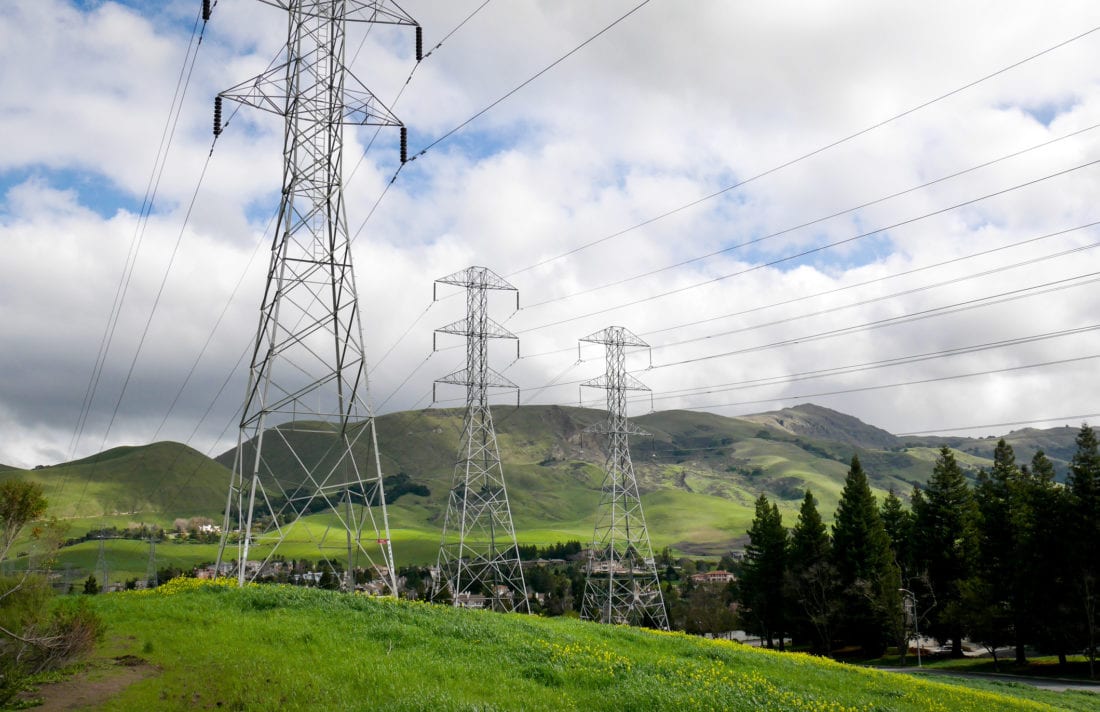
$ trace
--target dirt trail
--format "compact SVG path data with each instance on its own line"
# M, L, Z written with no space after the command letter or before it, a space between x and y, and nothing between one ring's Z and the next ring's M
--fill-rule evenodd
M64 681L42 685L34 696L42 699L43 703L39 706L31 708L37 712L55 712L84 709L104 703L134 683L158 674L158 669L139 658L132 656L124 656L115 660L112 666L84 672Z

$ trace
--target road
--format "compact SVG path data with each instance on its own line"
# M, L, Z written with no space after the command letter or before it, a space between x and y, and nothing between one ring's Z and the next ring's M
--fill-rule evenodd
M877 667L873 669L910 674L937 675L959 677L982 678L999 682L1015 682L1053 691L1064 691L1069 690L1093 692L1100 695L1100 682L1057 678L1029 677L995 673L964 672L955 670L942 670L931 668L901 667Z

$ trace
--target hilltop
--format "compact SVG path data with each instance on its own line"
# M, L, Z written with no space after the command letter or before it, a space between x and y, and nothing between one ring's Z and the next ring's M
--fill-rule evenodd
M848 415L807 404L759 415L735 417L692 411L656 412L634 419L650 435L631 439L631 451L654 545L691 555L718 555L743 544L754 501L762 492L778 505L789 525L806 488L812 489L827 520L832 517L852 455L858 454L879 497L892 488L903 498L929 477L939 446L949 444L971 474L990 464L996 438L897 437ZM181 444L163 442L145 446L119 447L78 461L30 470L0 470L0 478L18 475L44 484L52 514L71 522L75 535L105 525L122 528L140 522L169 526L178 517L202 516L221 521L234 453L230 450L213 459ZM604 411L560 406L495 407L494 416L518 535L522 543L542 544L590 538L606 454L604 440L585 428L604 419ZM387 495L399 561L422 564L433 558L462 422L461 409L434 409L388 414L377 419L383 470L387 477L399 476L405 484ZM1063 474L1074 449L1075 427L1020 430L1006 436L1023 463L1041 446ZM265 459L283 472L294 472L283 438L300 449L325 452L330 436L282 428L279 436L266 439ZM88 542L73 563L87 569L96 560L92 545ZM142 552L137 548L127 554L134 569L144 571ZM212 559L215 551L194 547L188 556ZM292 476L283 486L295 486Z

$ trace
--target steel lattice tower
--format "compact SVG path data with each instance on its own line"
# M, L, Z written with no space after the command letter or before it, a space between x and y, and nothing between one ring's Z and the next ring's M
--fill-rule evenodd
M583 338L581 342L604 344L606 348L606 375L584 382L583 386L607 389L607 422L590 430L608 434L609 442L606 470L586 572L586 581L581 613L583 619L616 624L644 625L665 630L669 627L629 449L628 435L646 433L629 423L626 416L626 391L649 391L647 386L625 372L625 347L648 347L647 343L624 327L612 326Z
M218 560L219 572L228 543L235 538L237 581L255 578L292 530L318 545L321 557L332 570L344 559L344 587L352 586L354 568L378 568L392 594L397 591L373 412L369 399L364 344L343 193L343 125L401 126L394 116L345 66L345 39L348 22L417 26L395 3L382 0L260 0L289 12L285 62L220 94L215 103L215 133L220 133L221 98L285 117L282 194L244 405ZM331 512L324 531L299 519L326 511Z
M489 388L518 388L511 381L488 366L488 339L516 337L487 315L487 290L510 290L519 293L514 287L487 268L474 266L437 280L436 284L456 285L467 289L467 317L435 331L441 333L460 335L466 337L466 363L464 368L436 381L466 387L467 400L460 444L445 516L438 562L440 577L450 591L454 605L463 605L463 596L485 595L495 610L529 612L526 589L488 397Z

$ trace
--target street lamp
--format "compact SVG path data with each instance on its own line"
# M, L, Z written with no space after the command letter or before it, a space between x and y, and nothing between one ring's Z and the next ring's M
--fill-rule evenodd
M903 588L899 588L898 591L903 593L907 597L910 604L910 610L912 614L914 625L914 630L917 640L917 650L918 668L922 668L921 653L921 640L919 630L919 616L917 612L917 599L915 594L910 590Z

